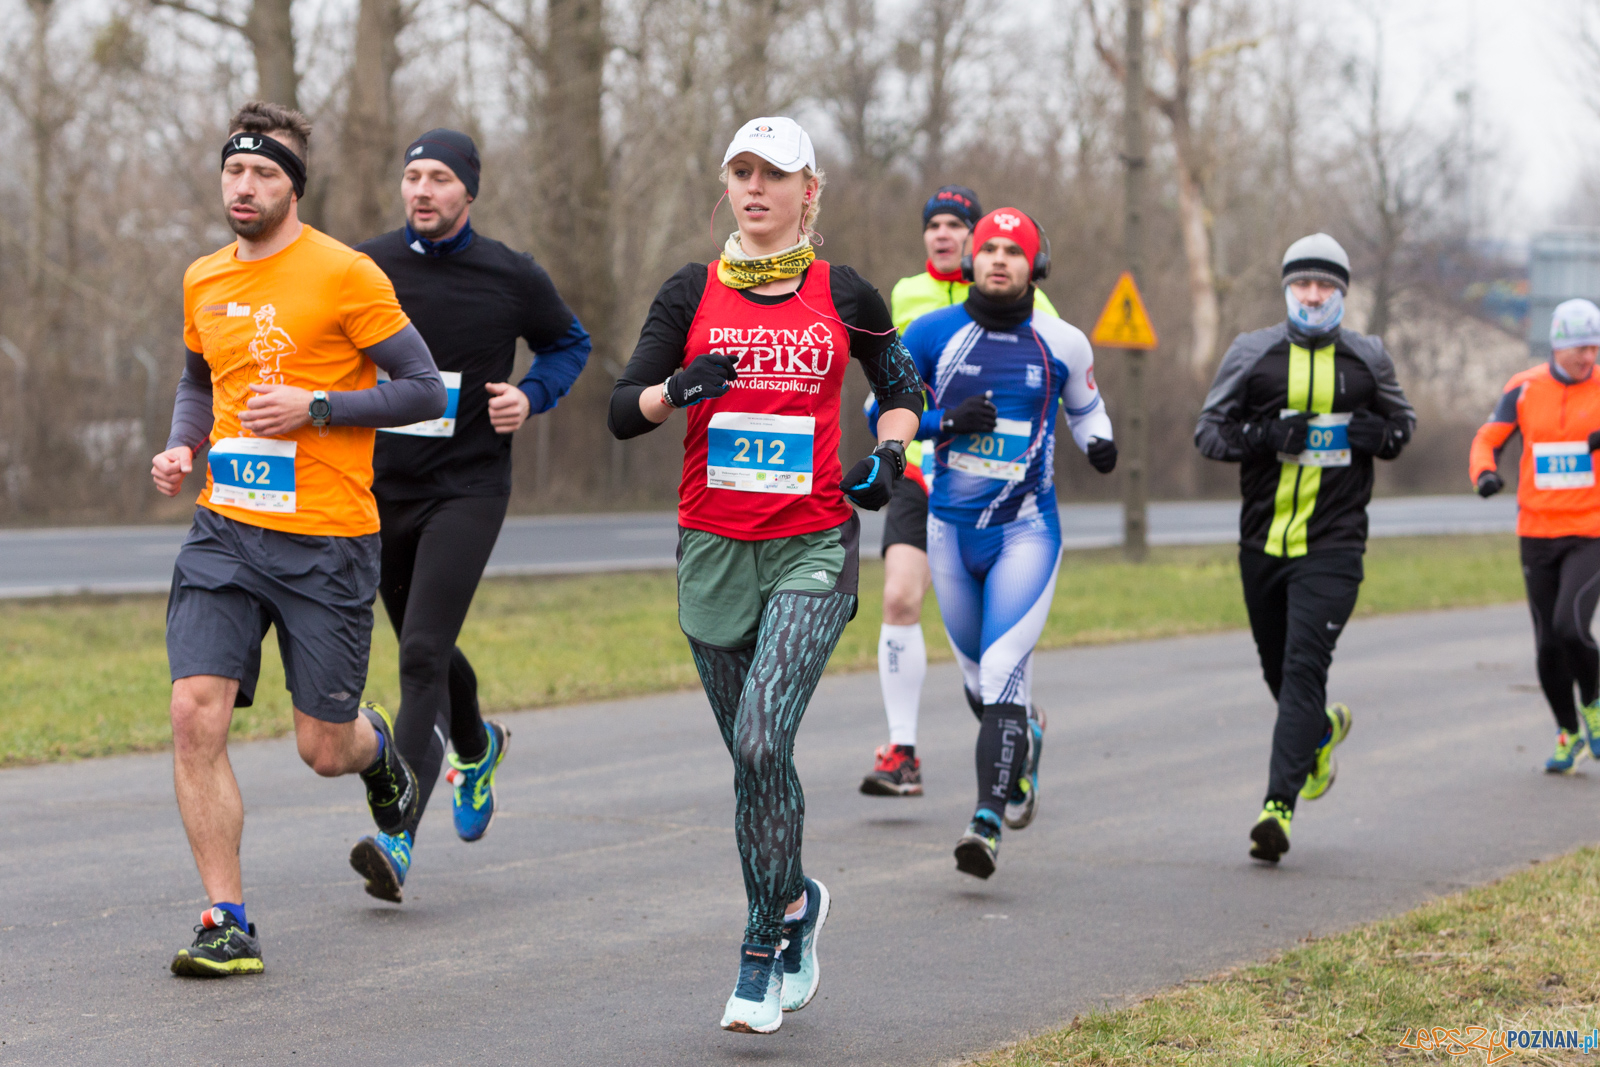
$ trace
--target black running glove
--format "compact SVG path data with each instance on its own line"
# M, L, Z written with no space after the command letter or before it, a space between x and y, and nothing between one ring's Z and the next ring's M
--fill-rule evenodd
M1296 455L1305 450L1310 417L1303 412L1284 418L1268 418L1245 424L1241 427L1241 433L1250 450L1260 456L1269 457L1279 454Z
M873 511L879 510L888 503L894 482L903 474L905 467L904 447L901 442L892 440L880 444L872 454L856 463L841 481L840 488L853 503L862 508Z
M1118 456L1118 451L1114 442L1110 440L1092 437L1085 453L1090 463L1099 473L1108 474L1115 468Z
M723 353L711 352L697 357L687 367L668 378L664 385L664 398L669 405L675 408L687 407L706 399L713 399L723 396L737 377L734 357Z
M984 396L971 396L945 412L940 422L941 431L947 433L988 433L994 430L997 424L997 409L990 399Z
M1596 430L1589 435L1587 441L1588 448L1590 452L1600 451L1600 430Z
M1378 455L1389 441L1390 425L1387 419L1366 408L1361 408L1352 413L1350 421L1347 426L1347 439L1351 449L1369 455Z
M1487 498L1496 494L1503 488L1504 482L1495 470L1485 470L1479 475L1476 485L1476 490L1480 497Z

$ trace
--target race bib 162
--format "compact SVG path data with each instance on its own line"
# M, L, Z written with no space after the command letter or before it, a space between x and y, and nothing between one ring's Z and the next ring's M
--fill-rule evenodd
M296 512L295 441L250 437L223 439L213 444L207 457L212 479L211 503L271 513L290 514Z

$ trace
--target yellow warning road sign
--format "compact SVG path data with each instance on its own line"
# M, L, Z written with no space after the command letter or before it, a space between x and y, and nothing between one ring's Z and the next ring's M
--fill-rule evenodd
M1102 347L1132 349L1155 349L1158 345L1158 339L1131 273L1123 271L1092 332L1091 343Z

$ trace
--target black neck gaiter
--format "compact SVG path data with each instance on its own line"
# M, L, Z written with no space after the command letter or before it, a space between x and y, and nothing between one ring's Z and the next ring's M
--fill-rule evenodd
M1006 303L998 302L986 296L974 285L969 289L964 306L973 320L984 329L994 331L1006 331L1015 330L1030 319L1033 313L1035 288L1030 284L1022 296L1015 301Z

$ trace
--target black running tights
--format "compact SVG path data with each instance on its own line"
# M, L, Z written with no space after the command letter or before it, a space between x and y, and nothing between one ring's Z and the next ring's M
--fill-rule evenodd
M735 764L735 829L749 906L745 942L771 946L779 944L785 907L803 894L804 882L801 860L804 796L792 758L795 736L814 689L845 626L854 613L856 597L838 592L819 596L779 592L765 604L755 647L734 651L717 649L689 640L693 657L723 738Z
M1574 537L1553 538L1520 538L1520 554L1536 637L1537 669L1542 689L1560 728L1572 734L1580 731L1573 686L1584 704L1593 703L1600 694L1600 653L1590 628L1600 594L1600 538Z
M380 594L399 641L401 702L396 721L396 745L417 774L420 792L419 821L438 777L448 734L459 758L472 762L486 750L487 738L478 705L476 676L456 641L504 519L508 502L507 497L459 497L446 499L379 501L382 541Z

